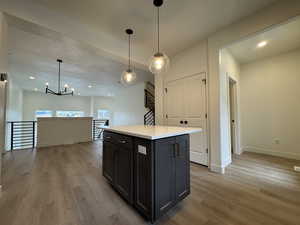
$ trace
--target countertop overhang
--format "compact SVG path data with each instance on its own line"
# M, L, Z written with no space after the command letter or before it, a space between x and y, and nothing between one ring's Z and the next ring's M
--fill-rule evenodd
M201 132L202 132L202 128L179 127L167 126L152 126L137 125L133 126L117 126L108 128L104 128L104 130L121 134L138 137L146 139L153 140L170 137Z

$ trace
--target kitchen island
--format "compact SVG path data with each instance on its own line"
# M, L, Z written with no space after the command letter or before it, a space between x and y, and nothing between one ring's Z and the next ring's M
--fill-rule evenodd
M190 194L189 134L203 131L201 128L168 127L166 126L119 126L105 129L103 139L103 175L117 192L130 204L142 214L147 219L153 223L170 209Z

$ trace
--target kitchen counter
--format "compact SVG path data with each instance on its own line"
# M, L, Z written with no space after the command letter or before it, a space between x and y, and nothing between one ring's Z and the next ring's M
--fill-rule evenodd
M162 138L164 138L181 135L190 134L200 132L203 130L200 128L189 128L183 127L161 126L152 126L136 125L134 126L118 126L109 128L105 128L105 130L117 133L146 139L150 140L154 140Z

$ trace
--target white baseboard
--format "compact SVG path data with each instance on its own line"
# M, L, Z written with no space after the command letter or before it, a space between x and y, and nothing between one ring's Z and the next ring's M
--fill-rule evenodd
M220 165L211 164L210 167L210 171L217 173L224 174L225 172L225 167L219 166Z
M279 151L275 151L271 149L260 148L251 146L246 146L242 148L243 152L252 152L264 154L269 155L281 157L285 158L292 159L300 160L300 152L299 154L295 153Z

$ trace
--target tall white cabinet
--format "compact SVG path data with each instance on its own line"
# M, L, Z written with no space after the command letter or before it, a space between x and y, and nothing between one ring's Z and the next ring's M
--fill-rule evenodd
M190 158L192 162L198 163L204 165L208 165L207 129L206 90L206 73L200 73L194 75L171 81L165 83L164 98L164 102L165 124L169 126L198 127L203 128L203 132L190 135Z

